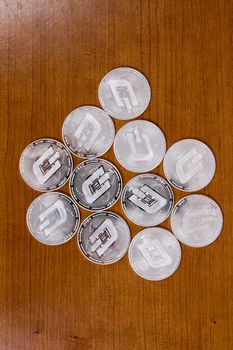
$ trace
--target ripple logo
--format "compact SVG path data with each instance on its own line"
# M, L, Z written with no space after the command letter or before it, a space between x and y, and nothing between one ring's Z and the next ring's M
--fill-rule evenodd
M203 165L202 161L203 157L202 154L197 152L196 148L194 148L180 159L177 163L176 166L176 172L179 178L182 183L186 183L188 181L193 177L201 170L203 169Z
M151 242L149 242L146 240L141 244L138 247L144 257L149 265L153 268L158 268L170 265L172 262L172 260L170 256L165 249L159 239L156 239Z
M118 237L118 233L111 220L107 219L103 221L103 222L93 233L89 238L89 239L91 243L91 250L92 252L96 252L99 257L101 257L113 244L117 239Z
M140 134L138 127L135 127L132 132L128 133L127 134L126 136L129 144L131 153L136 161L148 161L152 159L153 157L153 153L148 135L144 133Z
M110 87L117 105L117 106L121 108L125 106L127 110L130 113L132 111L133 107L139 106L139 104L132 86L129 81L125 79L122 79L118 80L109 80L109 83L108 83Z
M101 166L89 177L88 177L86 181L83 182L82 186L82 190L86 199L89 204L91 204L94 202L109 189L110 189L111 185L109 181L110 177L110 176L109 172L105 172L104 168L105 167Z
M89 151L91 147L97 138L100 133L101 129L100 125L97 121L90 113L86 113L86 114L75 133L74 136L77 140L78 145L79 147L83 147L85 150Z
M132 192L133 194L128 198L131 202L135 204L140 208L149 214L153 214L161 209L166 205L167 201L167 200L155 191L150 188L149 186L145 185L144 185L140 188L133 188Z
M40 231L44 231L44 235L47 237L53 232L60 226L64 223L65 223L67 219L67 215L66 210L62 201L61 200L57 200L56 202L39 215L39 219L41 222L39 229Z
M50 177L55 174L62 165L60 161L59 160L60 157L59 152L55 152L52 145L46 149L46 150L42 155L42 156L37 159L33 165L33 172L41 184L47 182Z

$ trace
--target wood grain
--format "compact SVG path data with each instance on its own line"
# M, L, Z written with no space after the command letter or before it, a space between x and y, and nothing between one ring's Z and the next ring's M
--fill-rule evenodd
M0 350L7 350L165 350L178 349L229 350L233 348L232 322L233 307L232 292L233 270L233 222L232 199L233 142L232 125L233 101L232 65L233 59L233 2L225 0L149 0L58 0L2 0L0 4L1 22L0 26L1 44L1 118L0 122L1 144L0 153L1 175L0 188L1 198L0 219L1 225L0 254ZM18 161L22 151L32 140L45 136L61 139L61 126L66 115L77 106L88 104L99 105L97 95L98 84L106 72L118 66L129 66L137 68L148 77L152 90L152 99L149 107L141 117L154 122L165 132L168 146L180 138L193 137L204 141L213 149L217 160L217 173L210 185L200 192L215 198L222 208L225 220L224 229L218 240L207 248L193 249L182 246L183 256L181 266L170 279L154 283L143 280L131 271L126 255L118 264L101 268L86 261L78 250L75 239L60 247L47 247L33 239L26 228L25 215L28 205L39 194L26 186L18 173ZM134 175L119 166L125 183ZM112 149L103 157L116 163ZM131 224L132 237L142 228ZM112 210L123 215L119 203ZM125 123L115 121L116 130ZM175 191L176 200L182 197L182 193ZM163 175L161 165L154 172ZM169 219L162 226L170 229ZM61 190L68 193L68 185ZM82 210L82 219L88 214ZM75 164L81 161L76 157Z

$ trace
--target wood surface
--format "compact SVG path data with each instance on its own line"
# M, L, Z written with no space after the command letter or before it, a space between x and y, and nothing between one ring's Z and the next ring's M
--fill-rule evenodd
M46 0L0 0L1 21L0 28L1 81L0 158L1 173L0 190L1 195L0 224L0 350L170 350L174 349L195 350L233 350L232 322L233 306L232 292L233 270L233 219L232 202L233 141L232 126L233 104L233 1L221 0L121 0ZM19 174L18 163L21 152L32 140L42 137L50 137L61 140L61 129L65 116L77 106L89 104L99 106L97 91L100 80L108 71L119 66L129 66L140 70L149 80L153 92L150 106L140 118L153 121L165 132L168 147L180 138L194 137L206 142L213 150L217 160L217 172L212 182L201 193L209 195L218 202L224 212L224 228L218 240L208 247L199 249L182 246L183 257L180 267L172 277L160 282L148 282L139 277L130 269L127 256L112 266L97 266L84 259L77 247L75 238L60 247L50 247L39 243L28 232L25 221L25 213L30 203L39 194L24 183ZM125 183L135 175L118 165ZM112 148L103 158L116 162ZM130 224L132 236L141 230L138 226ZM123 216L119 201L112 209ZM174 191L176 201L184 195L179 191ZM125 122L113 120L118 130ZM163 176L162 164L154 172ZM169 229L170 224L168 219L162 226ZM61 192L69 193L67 184ZM85 218L88 214L82 210L81 217ZM81 160L76 157L74 161L76 166Z

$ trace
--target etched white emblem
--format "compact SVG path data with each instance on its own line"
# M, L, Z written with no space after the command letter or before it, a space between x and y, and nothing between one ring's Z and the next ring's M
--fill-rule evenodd
M42 213L39 216L39 221L40 219L41 223L39 226L39 230L44 232L44 235L47 237L67 220L67 215L65 207L62 201L58 200L48 208Z
M101 131L101 126L99 122L89 113L86 113L86 114L76 131L74 135L74 136L77 140L78 146L85 148L88 152L99 135Z
M118 233L111 220L107 218L102 223L92 234L92 235L88 237L91 243L91 251L97 253L100 258L110 247L117 239L118 237Z
M217 221L216 213L214 208L202 206L203 207L195 208L191 208L186 211L183 217L182 226L182 230L186 233L198 233L211 229L213 222Z
M172 260L170 256L165 249L159 239L156 239L151 242L146 240L141 244L138 245L138 247L144 257L148 263L152 268L158 268L166 266L171 264Z
M33 171L38 180L41 184L45 183L50 177L56 173L58 169L62 166L61 162L59 160L60 157L59 152L55 152L53 148L53 146L49 146L41 156L37 159L33 165Z
M104 167L100 166L94 173L83 182L82 186L82 190L86 199L88 203L92 204L94 202L110 188L111 186L109 179L110 179L110 175L109 172L105 172Z
M133 193L128 199L146 212L150 214L157 212L165 206L167 202L167 200L155 191L150 188L149 186L145 185L141 186L138 190L138 188L134 188L132 191Z
M127 139L129 144L131 153L136 160L141 161L149 161L149 160L153 159L153 151L151 145L150 140L147 134L145 133L140 133L138 127L134 127L133 131L126 134Z
M186 183L188 181L194 176L202 169L203 169L203 165L202 161L203 157L202 154L197 152L196 148L193 148L193 149L183 156L176 164L176 172L179 177L179 178L182 183Z
M130 82L125 79L120 79L118 80L109 80L109 85L113 94L115 100L118 107L126 107L128 112L130 113L135 106L139 106L139 104L132 86Z

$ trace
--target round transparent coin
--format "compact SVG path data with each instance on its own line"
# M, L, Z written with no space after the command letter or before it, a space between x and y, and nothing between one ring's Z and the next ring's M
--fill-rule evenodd
M72 158L69 152L63 144L53 139L45 138L47 139L40 139L33 142L25 148L21 156L19 164L20 173L25 182L32 188L38 191L45 192L52 191L59 188L65 184L71 175L73 163Z
M141 277L145 279L155 281L162 280L172 275L177 269L181 260L181 249L178 240L167 230L157 227L142 230L134 237L130 244L129 250L128 252L129 262L133 270Z
M154 124L150 122L143 120L137 120L129 122L123 126L121 128L117 133L114 143L114 152L117 159L120 164L125 168L130 171L135 172L146 172L150 171L159 165L162 161L164 157L166 150L166 141L164 135L160 129Z
M122 194L122 207L126 216L127 216L130 221L140 226L153 226L162 223L170 214L173 208L174 198L173 192L166 180L159 176L154 174L141 174L131 179L126 185Z
M136 117L140 115L145 111L149 104L151 96L150 86L146 78L138 71L134 69L126 67L121 67L113 70L106 74L102 80L99 86L98 93L99 100L102 107L108 114L115 118L123 120L128 120Z
M197 194L190 195L183 198L175 205L171 217L171 226L174 234L180 242L192 247L203 247L209 245L217 239L222 229L223 223L223 216L221 210L215 201L213 201L210 197Z
M198 140L192 139L184 139L177 142L170 147L167 152L164 159L163 166L165 175L169 182L175 187L181 190L189 192L197 191L203 188L209 184L213 177L215 173L216 167L215 158L212 152L208 146L202 142Z
M122 179L120 174L116 167L111 163L105 160L96 158L84 161L75 168L72 174L70 181L70 191L72 196L76 202L78 204L85 209L92 211L97 211L104 210L113 206L118 199L121 193L122 187Z
M102 264L111 264L116 262L122 258L126 254L130 241L130 231L128 226L124 220L119 215L109 212L99 212L101 213L96 213L89 216L84 220L80 227L78 237L78 246L85 257L93 263Z
M101 109L93 106L81 106L70 113L65 120L63 126L62 131L62 135L64 142L69 149L73 154L82 158L86 158L97 157L103 155L112 145L114 140L115 134L115 130L114 125L111 119L108 114Z
M31 204L28 209L26 218L28 229L36 240L47 245L59 245L65 243L73 237L77 230L80 222L80 218L79 211L72 199L64 194L57 192L53 192L49 193L45 193L37 197Z

